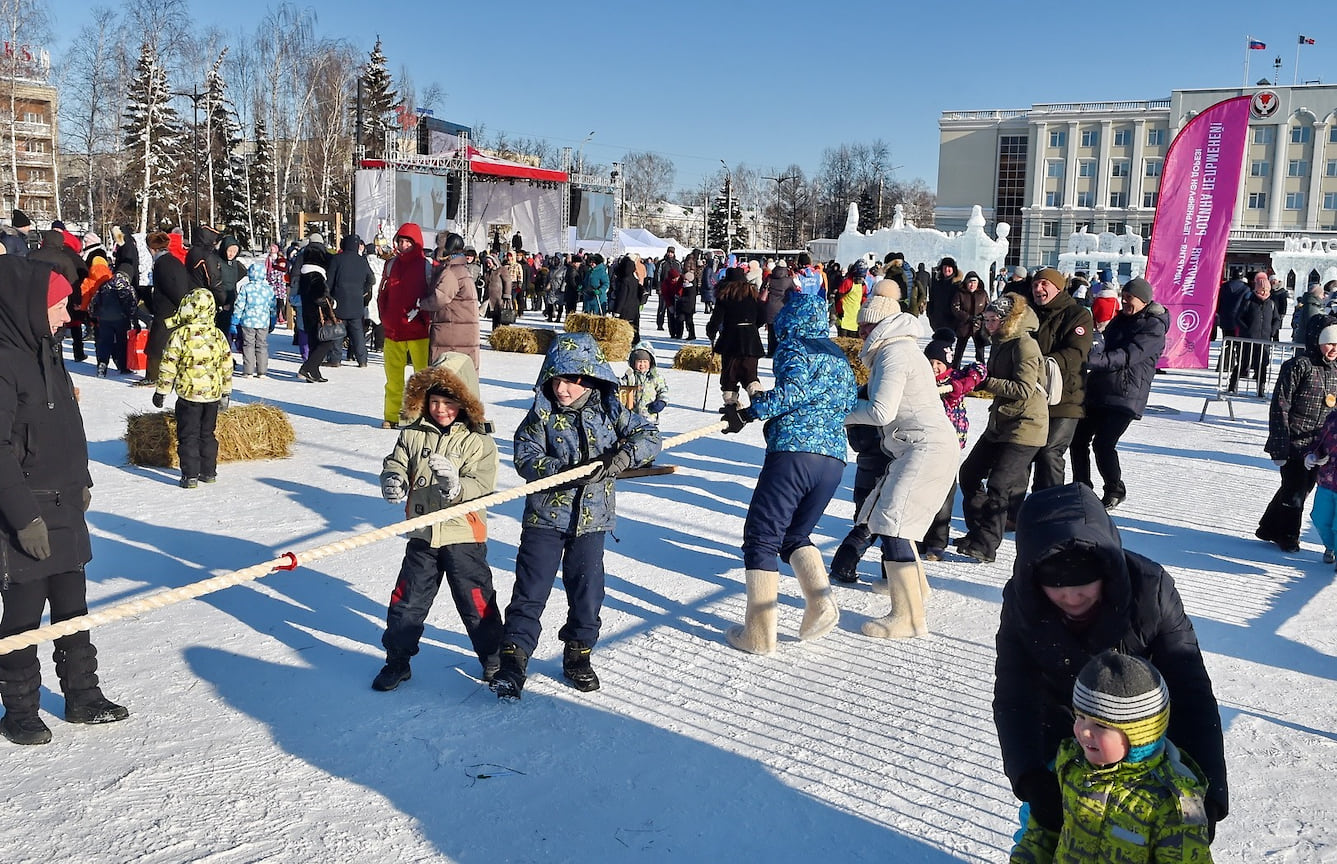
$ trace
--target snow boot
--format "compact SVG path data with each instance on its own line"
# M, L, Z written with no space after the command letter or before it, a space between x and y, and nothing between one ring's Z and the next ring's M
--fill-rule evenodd
M121 721L130 716L127 709L107 699L101 692L97 672L97 652L87 631L56 639L54 646L55 667L65 698L64 718L68 723L99 724Z
M833 555L830 576L832 580L846 584L854 584L858 582L857 568L871 541L871 537L865 524L855 524Z
M829 633L839 621L839 610L833 598L830 585L820 552L815 546L809 545L795 550L790 557L790 563L794 570L805 599L805 610L799 631L799 639L804 640L816 640Z
M526 678L528 655L514 643L509 641L503 643L500 652L500 665L490 684L491 689L496 693L499 699L511 701L519 700Z
M51 740L51 732L39 716L40 694L40 669L36 659L36 648L31 648L0 658L11 661L14 665L0 665L0 693L6 712L0 724L0 734L15 744L28 745L45 744ZM30 658L21 656L25 651L31 654Z
M866 635L877 638L909 638L928 634L920 582L921 564L916 560L908 562L884 561L883 566L886 573L893 606L891 613L884 617L867 621L862 626L862 632Z
M769 654L775 652L777 641L777 627L778 571L748 569L746 573L747 604L744 625L730 628L726 633L726 640L736 649L755 654Z
M591 647L584 642L576 641L567 641L565 645L563 657L563 676L578 690L582 692L591 692L599 689L600 682L590 663Z
M500 662L499 655L493 655L482 661L482 681L490 685L500 667Z
M403 682L411 679L410 661L407 657L399 656L388 656L384 666L374 679L371 685L372 689L381 692L393 691Z

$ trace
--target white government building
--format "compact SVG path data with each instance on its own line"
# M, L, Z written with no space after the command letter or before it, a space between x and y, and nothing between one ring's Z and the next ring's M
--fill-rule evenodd
M1282 248L1284 238L1299 235L1337 240L1337 85L1314 85L1176 90L1166 99L1119 102L1042 103L1027 108L943 112L940 121L940 148L935 227L945 231L964 231L972 204L981 204L990 227L1000 221L1012 224L1012 245L1006 263L1027 266L1056 265L1070 234L1085 225L1090 233L1134 231L1150 239L1166 152L1177 131L1201 110L1232 96L1270 91L1275 98L1254 99L1272 110L1253 110L1226 263L1266 266L1269 254Z

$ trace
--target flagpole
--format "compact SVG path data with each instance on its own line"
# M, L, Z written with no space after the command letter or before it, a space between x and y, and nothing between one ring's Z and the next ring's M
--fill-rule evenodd
M1296 59L1294 69L1293 86L1298 85L1299 81L1298 73L1301 47L1303 46L1303 37L1300 37L1297 44Z
M1244 70L1244 76L1242 88L1247 88L1249 84L1249 70L1251 55L1251 48L1252 36L1246 36L1246 44Z

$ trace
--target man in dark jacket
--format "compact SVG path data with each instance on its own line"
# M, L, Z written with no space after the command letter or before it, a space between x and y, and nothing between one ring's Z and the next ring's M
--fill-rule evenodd
M1107 326L1102 338L1097 339L1088 358L1084 416L1078 422L1071 446L1074 481L1091 487L1090 452L1094 449L1096 466L1104 482L1102 503L1109 511L1118 506L1126 497L1117 450L1119 439L1133 421L1142 417L1155 374L1157 362L1164 350L1168 323L1168 310L1154 301L1152 286L1139 276L1123 286L1121 311Z
M63 367L53 338L68 319L67 300L73 289L67 281L43 263L5 254L0 260L0 346L0 524L4 531L0 593L3 598L0 639L38 627L48 602L53 624L87 614L85 566L91 559L91 543L84 515L91 499L87 443L70 376ZM54 640L55 669L65 696L64 719L74 723L102 723L125 719L129 712L104 697L98 686L96 651L86 630ZM0 695L5 709L0 734L19 745L48 743L52 735L39 715L41 692L37 647L32 646L0 655Z
M1238 315L1240 307L1247 297L1250 290L1249 286L1241 277L1241 271L1237 268L1231 270L1231 278L1221 287L1217 300L1217 323L1225 337L1237 336Z
M146 242L152 256L152 284L147 290L145 305L153 318L146 346L146 369L144 381L138 383L147 386L156 384L162 357L170 335L166 321L175 315L181 302L194 287L185 266L169 251L170 236L163 232L155 232L148 235Z
M1094 329L1092 313L1065 290L1067 281L1055 268L1044 268L1033 276L1031 288L1034 310L1040 322L1035 337L1043 357L1056 359L1062 376L1063 392L1059 403L1049 405L1049 426L1047 442L1034 459L1033 492L1065 483L1065 458L1083 410L1085 395L1083 368L1091 351Z
M235 329L232 324L232 317L237 295L237 285L246 274L246 269L237 258L240 252L240 244L234 236L222 236L218 246L220 283L223 300L216 308L215 326L230 336L235 335Z
M937 274L930 284L926 308L931 327L935 332L940 329L953 327L951 312L951 305L958 288L963 281L963 275L960 271L954 258L944 256L938 265Z
M89 273L88 266L80 255L66 244L64 231L56 229L41 232L41 247L29 254L30 258L47 264L77 289L71 294L68 303L71 320L69 330L73 343L73 360L82 361L86 359L86 353L83 346L83 334L82 325L74 321L76 314L79 310L80 297L77 290Z
M1257 340L1252 342L1241 344L1230 359L1231 376L1228 389L1231 394L1237 393L1239 378L1252 376L1256 378L1256 392L1260 398L1265 396L1270 358L1270 347L1257 343L1278 340L1280 331L1281 317L1271 295L1271 284L1266 273L1260 271L1253 276L1253 292L1247 296L1237 311L1236 335L1242 339Z
M1305 351L1284 362L1279 371L1269 413L1269 433L1264 449L1281 471L1281 484L1265 511L1255 532L1259 539L1277 544L1285 552L1298 552L1304 505L1317 480L1317 468L1305 468L1304 457L1317 438L1325 419L1337 401L1337 317L1324 315L1310 320Z
M1095 494L1086 486L1074 483L1039 491L1026 500L1018 520L1013 576L1005 586L998 634L993 710L1005 772L1015 793L1042 827L1057 832L1064 822L1058 782L1051 766L1060 741L1072 735L1071 699L1076 676L1090 658L1110 648L1151 662L1162 674L1174 707L1167 736L1201 766L1209 782L1205 801L1210 834L1228 812L1228 791L1220 713L1191 622L1185 614L1173 580L1159 564L1122 548L1119 533Z
M32 229L33 223L24 212L18 209L13 209L11 217L11 224L0 229L0 239L5 249L5 253L21 257L26 257L30 251L28 236Z
M216 229L206 226L197 226L193 241L187 253L185 265L189 275L192 288L202 288L210 292L213 296L217 307L221 307L227 300L223 287L221 268L222 259L218 251L220 235Z
M340 252L333 257L327 274L327 281L337 317L344 322L349 344L349 352L360 367L366 367L368 363L364 332L365 307L370 303L375 281L374 275L364 255L364 244L358 235L352 234L343 238L340 245ZM336 358L341 349L336 345Z

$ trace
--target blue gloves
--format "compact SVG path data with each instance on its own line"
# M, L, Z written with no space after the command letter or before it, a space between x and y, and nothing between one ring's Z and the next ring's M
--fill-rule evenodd
M659 414L664 410L666 402L662 399L656 399L647 406L650 413Z

